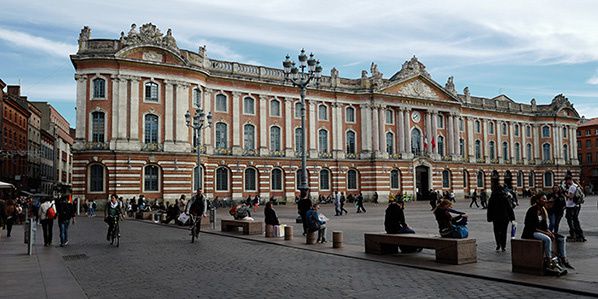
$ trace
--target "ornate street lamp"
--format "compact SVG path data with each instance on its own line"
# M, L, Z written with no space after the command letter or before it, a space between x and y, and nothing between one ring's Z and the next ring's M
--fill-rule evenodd
M212 126L212 116L211 112L205 113L202 108L197 107L192 118L188 110L185 115L186 124L188 127L193 129L193 133L196 141L197 167L198 171L197 178L195 179L199 180L200 163L201 147L201 131ZM207 124L205 119L207 118ZM193 190L194 193L197 190Z
M301 118L301 140L300 144L301 148L299 150L301 154L301 173L300 182L298 188L300 191L300 199L307 197L309 188L307 182L306 157L307 154L305 148L306 141L305 126L305 98L307 86L313 81L317 87L317 85L321 77L322 68L319 61L315 59L313 53L307 56L304 49L302 49L298 57L300 64L299 68L295 66L295 62L291 60L288 54L283 62L285 82L291 82L295 86L300 88Z

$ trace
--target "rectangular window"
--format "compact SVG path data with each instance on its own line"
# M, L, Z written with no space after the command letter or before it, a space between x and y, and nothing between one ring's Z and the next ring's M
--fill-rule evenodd
M437 122L438 128L444 128L444 116L442 114L438 114L438 120Z
M464 131L464 121L463 119L459 119L459 127L460 131Z
M590 129L586 130L586 136L590 136L591 135L591 131L589 130Z
M585 144L586 148L586 149L590 149L591 147L591 140L586 140L586 146Z
M385 110L385 119L386 117L385 123L389 125L393 124L394 123L393 112L392 110Z
M588 163L592 163L592 153L587 153L586 156L586 162Z

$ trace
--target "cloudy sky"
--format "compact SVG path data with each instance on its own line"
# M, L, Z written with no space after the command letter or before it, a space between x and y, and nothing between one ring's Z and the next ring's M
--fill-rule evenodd
M286 54L296 55L301 47L314 52L321 61L327 75L332 67L338 68L342 77L356 78L375 61L386 79L398 71L404 61L415 55L423 62L434 79L443 85L449 75L454 75L457 89L461 92L468 85L472 95L486 97L505 94L516 101L528 103L533 97L540 103L549 103L555 95L562 93L570 99L581 115L598 118L598 1L521 1L349 1L220 0L216 1L188 0L153 1L128 0L124 1L44 1L3 0L0 15L0 78L8 84L22 84L23 94L34 100L46 100L56 106L74 127L75 119L75 93L74 70L68 56L76 51L78 33L84 25L92 27L92 38L118 38L121 31L127 31L132 23L154 22L164 32L171 27L180 48L196 51L200 45L207 45L208 57L278 67Z

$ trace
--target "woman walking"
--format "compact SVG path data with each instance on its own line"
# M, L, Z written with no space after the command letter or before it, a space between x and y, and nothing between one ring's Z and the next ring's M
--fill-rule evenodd
M493 223L494 234L496 243L496 251L502 250L504 253L506 246L507 231L509 222L514 221L515 218L511 202L506 193L499 183L499 177L492 177L491 186L492 193L488 203L487 216L487 221Z

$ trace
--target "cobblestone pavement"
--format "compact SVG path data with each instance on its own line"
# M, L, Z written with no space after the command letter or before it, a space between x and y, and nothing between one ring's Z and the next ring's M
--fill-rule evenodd
M571 294L434 272L327 254L241 239L203 233L198 244L190 244L188 231L172 227L153 225L136 221L126 221L121 225L122 239L120 248L111 247L105 240L105 224L98 218L81 218L70 232L71 245L64 248L55 248L65 259L65 263L87 295L92 298L107 298L111 297L134 298L160 297L181 298L195 297L208 298L336 298L345 297L354 298L377 297L424 298L440 297L451 298L581 298ZM364 216L363 222L380 223L380 219L370 219ZM281 212L292 214L292 208L280 208ZM355 215L342 219L347 221Z

